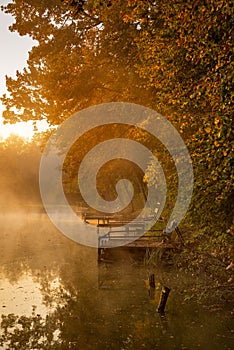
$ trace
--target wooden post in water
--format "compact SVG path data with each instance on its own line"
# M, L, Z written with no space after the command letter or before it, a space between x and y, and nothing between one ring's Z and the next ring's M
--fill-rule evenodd
M101 260L101 248L98 248L98 262L102 261Z
M155 293L155 278L154 274L150 274L149 277L149 295L151 299L154 299Z
M155 278L154 274L150 274L149 277L149 283L150 287L155 288Z
M159 312L157 313L163 314L164 312L164 311L168 297L168 296L170 292L170 288L169 288L165 286L163 286L162 289L159 303L157 311Z

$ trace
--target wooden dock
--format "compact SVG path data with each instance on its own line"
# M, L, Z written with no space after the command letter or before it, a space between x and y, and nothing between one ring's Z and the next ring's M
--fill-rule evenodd
M112 249L121 247L130 249L134 248L144 250L151 249L149 250L155 249L176 250L180 249L183 242L183 238L178 227L175 224L174 230L180 240L176 242L171 239L171 233L167 233L166 230L151 228L148 230L150 220L152 223L152 217L140 220L128 221L123 216L119 217L112 215L101 215L85 213L83 218L86 223L92 224L97 227L98 243L98 260L101 261L103 253L107 249L112 248ZM103 234L101 232L101 228L107 228L107 233Z
M169 242L162 240L162 241L151 238L146 237L137 238L137 239L129 243L124 244L124 242L122 239L118 242L115 241L115 244L112 246L113 241L111 239L106 245L98 247L98 262L106 262L106 255L109 260L116 256L115 251L123 250L127 250L130 252L138 252L141 257L145 255L147 251L151 251L155 250L164 251L169 250L175 252L181 251L182 246L180 242L174 242L176 241ZM119 242L119 246L115 245Z

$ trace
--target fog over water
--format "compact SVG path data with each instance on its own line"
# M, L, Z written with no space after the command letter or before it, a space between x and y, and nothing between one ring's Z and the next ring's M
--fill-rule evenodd
M43 210L38 189L38 169L41 153L33 146L20 149L14 141L10 146L1 148L0 197L0 313L1 320L0 341L0 349L93 349L112 349L116 350L141 349L231 349L233 341L231 309L224 310L218 307L211 312L187 296L185 290L188 283L193 284L197 282L191 274L180 273L170 268L156 266L152 267L141 265L135 255L125 249L112 251L117 260L111 263L98 263L98 254L97 249L84 246L70 240L55 228ZM160 316L157 311L162 285L168 285L171 289L164 317ZM155 294L150 298L147 281L150 273L155 273L156 287Z
M14 213L0 215L1 240L0 247L0 308L2 316L1 349L37 349L47 349L49 345L55 349L176 349L203 349L207 348L218 349L231 349L231 321L222 309L209 314L202 306L190 301L184 301L183 286L185 279L192 279L192 276L175 275L173 271L141 266L135 263L132 255L127 252L121 252L121 262L110 264L97 264L97 249L83 246L69 240L56 230L45 214L31 213ZM159 283L165 283L172 288L167 305L165 317L161 317L156 311L160 295ZM153 300L148 296L147 279L150 272L154 272L157 286ZM27 325L31 325L30 332ZM23 346L17 347L20 342Z

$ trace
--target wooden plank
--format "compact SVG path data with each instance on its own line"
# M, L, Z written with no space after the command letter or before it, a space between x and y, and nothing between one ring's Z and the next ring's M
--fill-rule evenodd
M145 248L143 249L152 248L173 249L177 249L178 247L174 245L169 243L157 242L146 242L134 241L130 243L125 244L124 245L122 240L120 240L120 244L119 247L121 246L131 248ZM99 249L114 248L116 247L116 240L115 242L111 241L109 241L104 244L104 245L99 247Z
M134 241L127 243L130 237L131 240L134 236L129 236L125 237L121 236L117 236L114 238L103 237L103 239L99 240L99 248L110 248L115 247L119 244L118 243L122 246L130 247L149 248L147 247L153 248L157 248L172 249L176 248L176 245L171 243L160 242L153 239L143 237L137 238Z

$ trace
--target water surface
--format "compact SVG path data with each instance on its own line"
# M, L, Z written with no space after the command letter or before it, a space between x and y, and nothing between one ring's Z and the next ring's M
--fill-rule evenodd
M144 267L135 263L132 256L123 251L120 264L97 264L97 249L81 246L69 240L58 232L44 214L38 215L14 215L1 217L0 268L0 288L1 336L0 349L77 349L81 350L110 349L116 350L143 349L232 349L234 337L233 330L232 310L229 304L226 309L217 307L213 312L185 296L181 280L190 278L193 284L193 276L177 275L175 271ZM171 289L164 317L156 313L161 289L161 285L166 283ZM149 273L154 273L157 287L154 295L149 295L147 280Z

